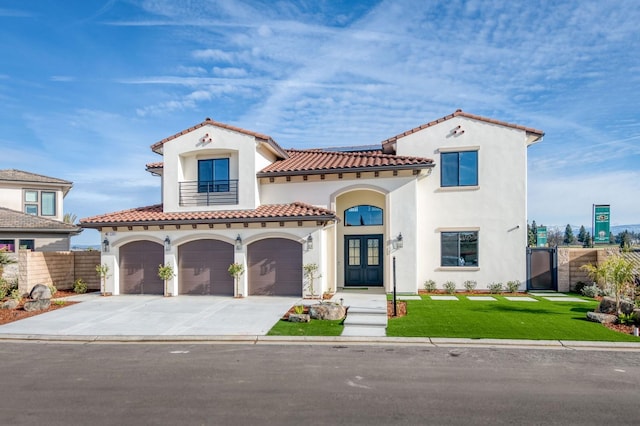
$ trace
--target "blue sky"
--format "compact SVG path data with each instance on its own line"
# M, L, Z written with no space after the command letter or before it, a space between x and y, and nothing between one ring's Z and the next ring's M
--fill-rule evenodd
M592 203L612 204L612 224L640 223L640 30L640 3L634 0L498 1L282 1L66 0L62 2L7 0L0 2L0 149L0 168L15 168L71 180L75 185L65 200L65 210L81 217L157 203L160 199L160 180L145 172L145 163L162 160L148 148L153 143L208 118L270 135L285 148L372 144L461 108L467 112L545 130L544 141L529 148L529 220L550 225L590 225ZM97 243L98 232L86 230L74 243Z

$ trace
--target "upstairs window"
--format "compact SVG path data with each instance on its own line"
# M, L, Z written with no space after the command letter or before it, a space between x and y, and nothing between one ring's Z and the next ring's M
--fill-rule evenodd
M478 231L470 231L468 232L441 232L441 266L478 266Z
M345 226L376 226L383 225L383 209L369 205L358 205L345 210L344 214Z
M441 187L470 186L478 186L478 151L461 151L459 152L445 152L441 153Z
M44 190L41 194L41 215L46 216L56 216L56 196L55 192L44 192Z
M198 192L229 192L230 188L229 177L229 158L221 158L217 159L198 160Z
M26 214L35 215L37 216L39 211L38 204L39 202L38 191L34 190L24 190L24 211Z

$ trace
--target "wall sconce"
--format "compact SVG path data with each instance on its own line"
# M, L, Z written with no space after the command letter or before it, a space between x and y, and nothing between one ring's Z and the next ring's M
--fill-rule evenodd
M171 241L169 237L167 235L166 238L164 240L164 246L165 252L170 252L171 250Z
M238 250L242 250L242 240L239 234L235 240L235 249Z
M313 248L313 239L310 233L306 240L306 246L307 250L312 250Z
M102 243L102 250L104 253L108 253L110 249L110 245L109 241L105 236L105 238Z
M403 248L403 237L401 233L400 232L396 238L396 248L399 249Z

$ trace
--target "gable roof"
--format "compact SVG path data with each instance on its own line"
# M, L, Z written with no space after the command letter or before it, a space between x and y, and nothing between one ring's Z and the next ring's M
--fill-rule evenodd
M384 154L378 151L348 152L343 152L316 150L291 150L287 150L288 158L274 162L257 173L257 177L263 177L293 175L308 175L312 174L369 171L396 170L409 170L433 167L433 159L419 157L399 156L391 154Z
M83 230L77 226L51 219L33 215L26 214L18 211L0 207L0 232L48 232L74 234L80 233Z
M217 127L252 136L265 143L277 154L283 158L286 158L286 153L270 136L263 134L251 131L212 120L211 118L207 117L203 122L163 139L155 144L151 145L151 149L155 152L162 155L162 147L165 143L205 126L209 125Z
M506 122L464 112L460 108L453 113L438 119L406 131L402 133L387 139L382 142L382 146L384 147L395 142L401 138L417 132L426 128L431 127L455 117L464 117L476 120L511 128L522 130L535 136L536 136L536 140L544 136L544 132L540 130Z
M255 209L249 210L231 210L187 212L164 212L162 204L136 208L82 219L80 221L80 226L87 228L98 228L103 226L169 224L190 224L268 222L310 220L328 221L336 218L335 213L329 210L300 202L296 202L289 204L262 205Z
M63 186L72 186L72 182L66 180L55 178L33 173L15 169L4 169L0 171L0 181L22 182L27 183L42 183L55 184Z

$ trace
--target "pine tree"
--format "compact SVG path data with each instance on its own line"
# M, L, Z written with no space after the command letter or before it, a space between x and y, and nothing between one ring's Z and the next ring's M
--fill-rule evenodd
M567 245L573 244L575 237L573 233L572 228L570 224L567 224L565 230L563 242L566 246Z
M588 231L586 234L585 240L582 247L589 248L593 246L593 243L591 235Z
M581 225L577 238L578 241L582 243L584 243L586 238L587 233L585 228L584 225Z
M537 227L536 222L537 221L533 220L531 225L527 224L528 234L528 246L533 247L537 246Z

